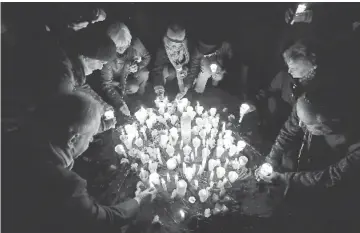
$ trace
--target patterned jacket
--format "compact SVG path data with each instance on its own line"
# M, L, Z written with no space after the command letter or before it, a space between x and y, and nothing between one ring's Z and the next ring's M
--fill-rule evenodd
M342 150L339 150L337 154L340 159L336 162L323 169L319 169L315 171L290 172L284 174L291 190L303 189L304 187L321 188L333 187L337 185L343 180L349 177L354 173L360 170L360 136L353 136L352 138L347 140ZM280 132L275 142L267 159L271 161L279 161L284 154L294 145L296 141L301 140L307 132L300 126L295 107L289 118Z
M164 84L163 70L166 66L170 66L174 67L170 61L165 49L163 45L157 52L156 54L156 58L155 63L150 75L152 79L154 82L154 86L155 88L159 86L164 86L165 82ZM190 72L191 63L192 61L196 61L191 59L192 58L195 51L194 50L194 46L190 39L189 41L188 39L187 46L188 50L190 54L190 59L189 63L185 64L185 68L186 66ZM184 79L185 83L189 76Z
M233 56L233 53L231 45L227 42L223 42L221 46L214 52L209 54L204 54L200 52L198 48L196 48L194 54L191 59L191 63L190 72L189 76L188 76L186 84L189 86L192 86L194 82L197 78L202 68L210 70L210 67L211 63L215 62L216 63L221 67L221 71L224 72L228 67L229 62Z
M129 74L125 71L124 67L133 63L138 57L142 58L138 65L138 72L145 69L151 61L151 57L148 51L143 44L139 39L134 39L129 47L124 54L118 54L115 60L106 64L101 71L101 77L100 81L101 83L101 87L104 93L109 100L111 105L114 106L119 107L123 105L123 97L121 93L117 88L121 90L124 88L125 82L125 77ZM134 75L136 76L136 72Z

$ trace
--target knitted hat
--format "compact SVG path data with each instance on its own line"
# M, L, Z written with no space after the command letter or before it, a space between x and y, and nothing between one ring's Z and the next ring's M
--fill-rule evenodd
M85 28L84 31L80 31L78 35L76 36L75 40L76 40L74 49L76 50L78 54L94 59L104 61L111 61L115 59L116 55L116 47L113 41L106 34L98 33L97 34L92 31L85 31Z
M185 39L186 35L186 30L182 27L176 24L173 25L169 27L168 28L166 33L166 37L176 42L181 42Z

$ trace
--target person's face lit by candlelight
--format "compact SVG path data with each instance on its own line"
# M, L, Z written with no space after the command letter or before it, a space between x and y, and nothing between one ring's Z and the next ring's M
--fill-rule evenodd
M309 50L305 45L298 43L292 46L286 50L283 54L284 59L288 67L288 73L292 75L293 78L298 78L300 79L305 78L311 75L312 73L316 68L316 63L315 54L309 51Z
M128 27L123 23L119 22L116 22L110 26L107 32L107 33L111 39L112 39L116 46L117 52L117 53L122 54L130 47L132 39L132 36Z

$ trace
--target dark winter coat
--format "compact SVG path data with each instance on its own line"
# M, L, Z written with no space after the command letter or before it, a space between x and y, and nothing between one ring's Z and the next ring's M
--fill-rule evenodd
M93 232L119 232L120 227L129 223L131 217L135 215L139 207L139 203L134 198L127 201L113 206L104 206L97 203L90 197L87 191L87 182L76 173L64 167L64 158L52 147L50 143L34 140L34 135L22 132L17 132L16 134L6 138L6 146L3 147L2 158L7 167L3 169L2 184L3 210L6 214L3 219L3 232L10 232Z

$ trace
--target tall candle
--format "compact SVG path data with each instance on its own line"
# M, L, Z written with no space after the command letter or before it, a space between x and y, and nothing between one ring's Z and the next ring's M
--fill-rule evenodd
M181 196L179 197L184 197L186 193L187 188L187 184L185 180L180 180L177 183L177 187L176 189L177 195Z
M210 175L209 180L212 181L214 177L214 171L211 171Z
M179 178L177 174L175 174L174 178L176 184L178 182Z
M165 180L162 178L161 179L161 183L164 190L165 191L167 192L167 188Z
M191 141L191 116L187 114L183 114L181 118L181 133L182 139L185 144L189 144Z
M170 175L171 174L167 173L167 182L170 182L171 180Z

